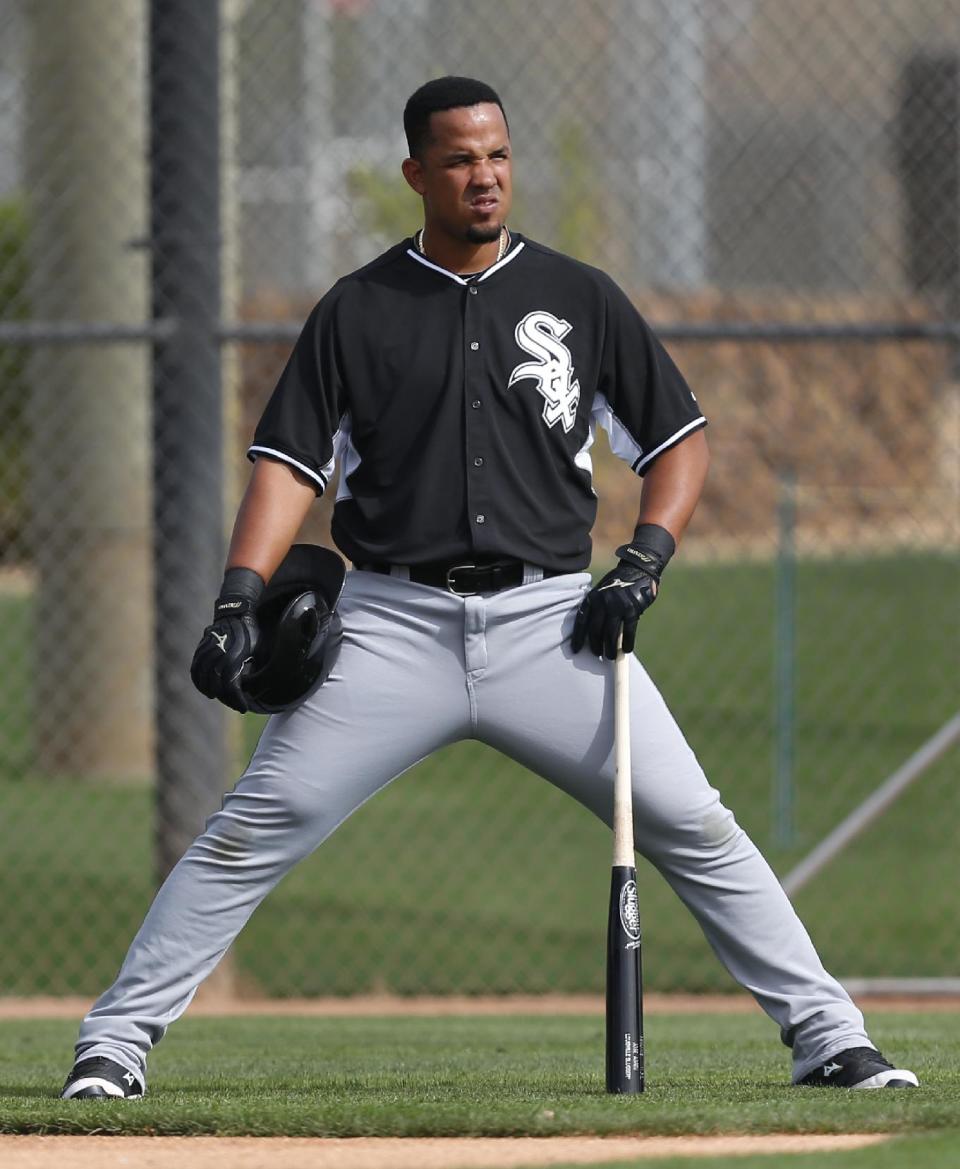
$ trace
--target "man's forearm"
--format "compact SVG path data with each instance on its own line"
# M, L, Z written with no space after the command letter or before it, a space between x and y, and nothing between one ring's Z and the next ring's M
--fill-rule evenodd
M310 506L316 497L314 487L291 466L266 458L259 458L254 466L252 475L237 515L227 560L227 568L243 567L255 570L266 583L273 574L298 534Z
M646 523L656 524L664 528L679 542L693 514L703 488L709 463L709 452L705 434L702 430L694 433L673 448L665 452L657 459L644 478L637 524Z

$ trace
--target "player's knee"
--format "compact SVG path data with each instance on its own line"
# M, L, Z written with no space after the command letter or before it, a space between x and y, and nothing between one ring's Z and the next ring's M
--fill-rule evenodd
M290 784L285 786L284 793L260 791L254 795L237 789L225 797L223 807L208 819L204 832L194 844L195 855L210 862L236 866L258 862L271 853L271 844L291 854L296 853L299 837L311 835L304 831L316 824L319 817L316 796L302 785Z
M658 823L650 818L638 819L635 828L638 849L651 860L673 856L680 852L690 856L703 853L720 854L735 846L742 832L732 812L717 801L701 812L671 817L665 816Z
M256 833L252 826L224 809L211 816L207 822L204 833L197 839L192 850L196 858L214 864L233 866L241 866L254 855Z
M719 803L701 818L700 835L703 843L710 847L720 848L734 841L740 834L741 830L732 812L723 805Z

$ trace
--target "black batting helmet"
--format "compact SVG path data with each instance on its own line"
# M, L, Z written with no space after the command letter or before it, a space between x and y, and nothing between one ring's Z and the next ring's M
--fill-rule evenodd
M336 659L341 637L340 617L334 610L345 580L345 563L334 551L315 545L294 544L271 578L256 609L260 632L250 673L242 680L242 688L250 710L266 713L277 713L296 705L327 678Z

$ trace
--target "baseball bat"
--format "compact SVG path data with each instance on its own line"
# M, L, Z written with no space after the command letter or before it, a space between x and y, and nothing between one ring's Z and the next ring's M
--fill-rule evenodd
M620 648L614 666L614 731L615 765L613 823L614 841L607 938L606 1031L606 1091L615 1094L643 1093L645 1085L645 1063L642 995L641 934L636 879L632 811L629 709L629 657Z

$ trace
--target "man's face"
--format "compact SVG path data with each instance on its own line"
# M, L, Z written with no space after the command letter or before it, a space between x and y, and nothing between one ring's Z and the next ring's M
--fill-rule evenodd
M496 240L510 211L512 189L509 133L500 107L493 102L433 113L430 121L431 139L419 159L406 159L403 170L409 184L424 199L425 219L432 230L438 230L457 240L478 244Z

